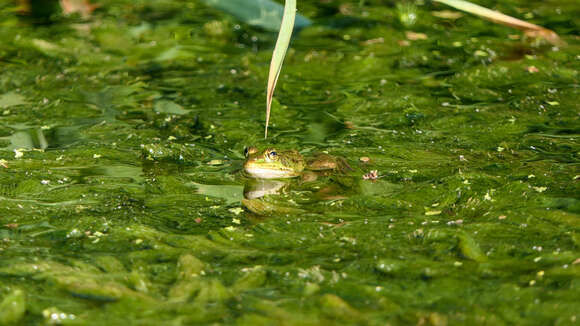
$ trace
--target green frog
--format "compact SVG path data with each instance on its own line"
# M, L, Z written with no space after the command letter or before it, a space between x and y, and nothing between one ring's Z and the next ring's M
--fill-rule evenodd
M304 212L301 206L291 200L281 199L291 190L304 195L310 193L309 199L303 198L300 202L347 198L342 195L352 189L352 183L346 174L351 169L346 160L326 154L319 154L307 159L295 150L278 150L274 148L269 148L261 151L254 147L246 148L246 160L244 164L244 172L252 178L245 183L244 194L245 198L242 202L247 209L259 215L270 215L275 212L279 213ZM300 177L300 182L290 182L291 178ZM319 181L319 175L328 177ZM346 176L346 180L338 175Z
M274 148L270 148L260 151L254 147L248 147L245 152L247 158L244 164L244 171L250 176L254 178L267 179L275 179L292 178L305 175L308 171L312 172L335 171L344 172L351 169L344 159L339 158L326 154L319 154L310 160L305 160L302 155L295 150L287 150L279 151Z

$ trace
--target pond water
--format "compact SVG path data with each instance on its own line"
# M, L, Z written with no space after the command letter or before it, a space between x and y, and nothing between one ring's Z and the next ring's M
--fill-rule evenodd
M580 204L579 9L576 1L485 1L481 4L553 29L569 44L561 47L523 38L520 32L466 15L452 15L447 7L422 0L399 5L394 1L298 1L299 12L313 21L295 36L279 79L268 138L264 139L265 87L269 62L276 36L198 1L102 1L91 17L56 17L52 23L36 23L15 14L16 3L0 3L0 324L131 325L189 325L193 324L284 325L354 324L359 325L456 325L463 324L570 325L580 320ZM295 207L257 215L241 205L246 178L241 173L246 146L298 149L305 157L321 151L347 160L352 169L345 195L323 197L300 185L276 196L276 204ZM376 170L377 179L364 180L362 176Z

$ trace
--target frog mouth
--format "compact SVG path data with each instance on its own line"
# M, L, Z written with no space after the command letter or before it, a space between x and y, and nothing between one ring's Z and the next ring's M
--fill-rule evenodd
M298 175L290 169L279 169L281 168L271 169L266 167L246 166L245 171L253 177L270 179L271 178L290 178Z

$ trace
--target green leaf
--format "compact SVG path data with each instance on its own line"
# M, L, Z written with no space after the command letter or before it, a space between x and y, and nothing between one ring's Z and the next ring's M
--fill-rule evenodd
M265 133L265 138L267 138L267 132L269 121L273 94L282 66L285 55L289 45L295 20L296 12L296 0L286 0L285 4L284 13L277 40L273 53L269 72L267 88L266 116Z
M282 20L284 9L280 4L270 0L203 0L203 2L209 6L222 10L234 16L243 22L253 26L259 27L265 30L274 32L278 30ZM295 25L297 29L311 25L311 21L301 15L297 15Z

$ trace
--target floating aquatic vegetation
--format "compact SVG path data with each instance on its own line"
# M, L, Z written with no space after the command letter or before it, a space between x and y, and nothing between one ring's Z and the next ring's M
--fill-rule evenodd
M0 324L5 325L9 325L18 324L24 316L26 309L26 299L24 291L18 289L14 289L6 295L4 297L0 303Z
M431 16L427 1L411 1L411 7L384 6L388 1L340 1L300 0L296 5L318 22L293 41L292 68L281 72L276 96L276 136L263 140L263 85L276 35L232 18L200 2L175 0L107 0L88 22L72 17L44 26L27 24L14 15L15 0L0 4L0 280L0 324L97 324L352 325L569 324L578 319L579 231L578 71L575 3L508 0L500 6L527 12L534 8L535 21L557 31L570 45L562 48L529 46L515 38L504 39L506 28L476 18L450 22L458 15ZM270 193L267 200L242 204L244 146L297 148L303 155L324 151L345 158L353 168L351 182L342 178L297 179L282 193ZM329 184L348 192L348 199L323 194ZM360 180L368 171L380 171L375 182ZM404 20L414 34L399 29ZM71 25L91 25L86 31Z

